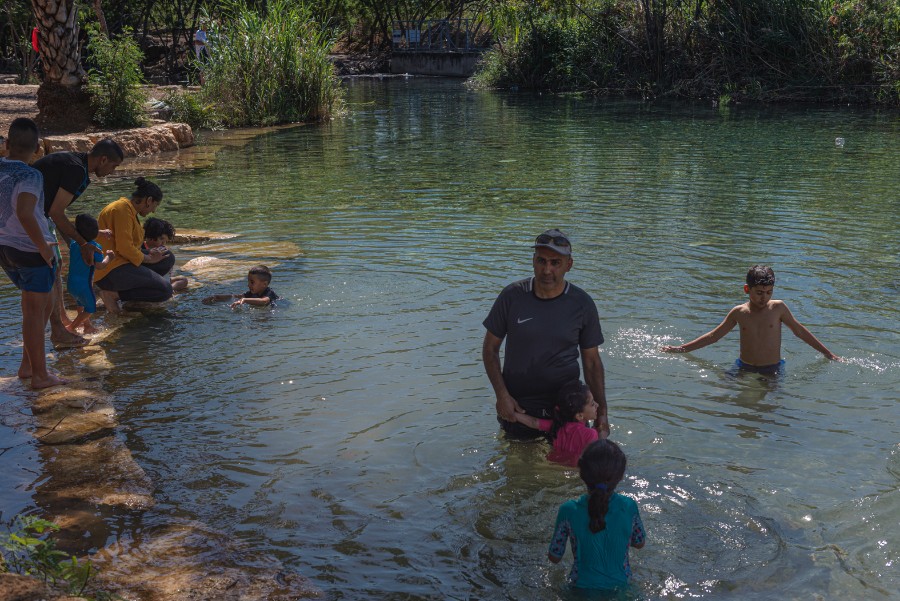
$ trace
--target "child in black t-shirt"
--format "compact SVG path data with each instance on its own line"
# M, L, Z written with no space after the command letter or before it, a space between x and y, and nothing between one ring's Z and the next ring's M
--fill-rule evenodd
M234 300L230 305L233 309L240 305L261 306L273 305L279 297L269 286L272 276L271 271L264 265L257 265L248 271L248 291L241 295L233 294L222 294L212 295L202 300L206 304Z

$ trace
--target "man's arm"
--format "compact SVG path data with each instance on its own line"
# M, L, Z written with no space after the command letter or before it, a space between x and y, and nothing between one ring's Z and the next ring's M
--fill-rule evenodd
M37 219L35 215L35 208L37 204L37 196L33 194L24 192L17 195L16 206L16 215L28 237L36 246L41 256L46 262L48 266L53 267L54 254L44 237Z
M78 234L76 229L66 215L65 210L71 203L75 195L61 188L57 192L49 212L49 216L55 225L57 230L62 236L67 243L74 239L79 245L82 257L86 265L94 265L94 247Z
M737 316L740 306L732 309L721 323L716 328L692 341L679 346L667 346L660 348L664 352L674 352L679 353L690 352L712 344L718 341L733 329L737 323Z
M516 422L515 413L521 413L525 412L509 393L502 376L502 371L499 354L499 350L503 339L496 336L487 330L483 343L482 356L485 369L496 396L496 406L497 414L503 419L510 422Z
M605 371L597 346L586 349L581 349L581 355L584 371L585 381L590 389L595 400L598 404L598 417L595 428L603 439L609 435L608 410L605 389Z
M796 336L829 359L834 360L840 360L840 357L834 354L822 343L804 326L798 321L794 317L786 305L787 304L781 303L783 310L781 318L782 322L789 327L794 334Z

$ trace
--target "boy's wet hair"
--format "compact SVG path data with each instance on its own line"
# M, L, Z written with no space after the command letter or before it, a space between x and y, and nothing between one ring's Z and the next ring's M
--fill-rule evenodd
M588 387L580 380L572 380L562 386L557 394L555 407L553 413L553 421L548 436L551 441L555 440L558 431L567 423L576 421L576 415L582 411L587 403Z
M99 230L98 221L88 214L78 214L75 219L75 228L78 233L87 242L93 241L98 236Z
M144 223L144 238L157 239L166 236L170 240L174 239L175 235L175 229L169 221L153 217L148 217Z
M771 267L760 265L755 265L749 269L746 278L746 283L749 287L762 286L775 286L775 274Z
M10 148L17 152L29 152L33 153L36 151L39 139L39 131L37 125L32 119L21 117L14 120L11 124L8 132L7 143Z
M158 185L142 177L138 177L134 183L136 189L131 198L143 198L150 197L158 202L162 202L163 194Z
M108 137L97 142L93 147L89 153L89 156L98 157L107 157L108 159L120 162L124 160L124 153L121 147L113 140Z
M265 281L267 285L271 282L272 275L270 270L267 266L263 265L257 265L249 270L248 276L253 276L258 277Z
M606 526L605 519L609 506L609 500L618 484L624 476L627 460L621 448L615 443L607 439L601 439L590 444L585 448L578 463L580 476L589 490L588 509L590 521L589 528L594 533L604 530Z

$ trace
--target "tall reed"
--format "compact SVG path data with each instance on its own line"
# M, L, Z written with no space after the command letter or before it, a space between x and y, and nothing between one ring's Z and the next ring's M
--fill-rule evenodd
M205 102L214 103L221 118L228 126L258 126L329 118L340 109L342 96L339 81L327 56L335 40L334 32L316 21L306 5L288 0L270 0L264 12L252 8L243 0L228 0L222 9L223 19L210 27L208 47L210 56L200 67L202 75L202 95Z

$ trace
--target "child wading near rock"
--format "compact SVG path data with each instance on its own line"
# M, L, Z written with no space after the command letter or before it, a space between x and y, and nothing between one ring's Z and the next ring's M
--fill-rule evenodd
M248 273L248 291L243 294L219 294L210 296L203 299L203 304L211 304L215 302L233 301L230 305L232 309L242 305L259 306L273 305L279 297L269 286L272 276L271 271L264 265L259 265L250 269Z
M645 543L645 532L637 504L634 500L615 492L615 488L625 475L626 457L617 444L606 439L590 443L579 461L580 475L589 492L577 499L567 501L560 506L548 555L549 560L554 563L560 562L565 552L567 541L570 541L574 560L569 576L570 584L579 589L617 590L627 586L632 578L629 560L629 547L642 548Z
M94 265L86 264L82 256L79 242L74 239L70 241L70 262L67 280L67 290L76 300L78 307L78 315L66 328L73 333L78 329L82 327L85 334L94 333L98 330L90 322L91 315L96 312L96 300L93 289L93 280L95 265L106 265L115 257L115 253L112 249L103 253L100 245L95 241L99 233L99 226L97 220L86 214L78 214L75 220L75 229L85 242L97 249L94 253Z

